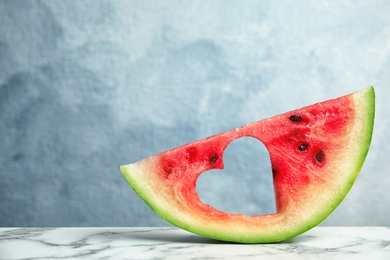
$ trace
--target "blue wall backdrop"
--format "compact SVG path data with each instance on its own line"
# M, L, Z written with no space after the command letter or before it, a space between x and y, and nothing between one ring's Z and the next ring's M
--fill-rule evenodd
M0 226L164 226L169 225L153 213L128 185L119 170L119 165L130 163L174 147L293 109L346 94L372 85L376 86L377 102L376 124L371 149L358 179L346 199L322 225L349 225L390 226L389 134L390 122L390 62L390 5L388 1L132 1L4 1L0 2ZM220 209L248 214L271 213L275 211L270 165L267 152L263 145L247 137L231 143L226 152L226 170L203 173L200 179L198 191L204 201Z

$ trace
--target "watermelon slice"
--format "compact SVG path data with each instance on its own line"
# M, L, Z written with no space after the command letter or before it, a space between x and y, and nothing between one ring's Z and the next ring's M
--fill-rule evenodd
M350 190L363 164L370 145L374 122L375 100L374 88L370 87L351 94L309 106L246 125L242 127L175 148L132 164L121 166L120 169L126 179L138 195L160 216L174 225L193 233L219 240L246 243L261 243L282 241L300 234L319 224L336 208ZM207 204L202 203L196 191L196 183L199 176L205 171L223 168L223 153L231 141L246 136L254 137L261 141L269 151L272 168L276 206L276 213L272 214L250 216L242 214L232 214L220 211Z

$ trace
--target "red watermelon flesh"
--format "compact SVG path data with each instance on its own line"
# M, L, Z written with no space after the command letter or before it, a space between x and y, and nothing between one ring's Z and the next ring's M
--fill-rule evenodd
M277 242L296 236L319 224L339 205L352 186L362 166L369 148L373 129L375 100L374 88L370 87L342 97L319 103L256 122L173 149L128 165L121 166L122 173L135 191L157 214L171 223L181 228L197 234L220 240L247 243ZM243 214L232 214L220 211L207 204L202 203L196 191L196 183L199 176L205 171L224 168L223 153L230 142L245 136L254 137L262 142L269 152L271 162L276 204L276 214L248 216Z

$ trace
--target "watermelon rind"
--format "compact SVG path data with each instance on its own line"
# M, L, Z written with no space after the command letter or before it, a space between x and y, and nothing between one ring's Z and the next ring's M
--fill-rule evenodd
M209 217L193 211L189 213L174 201L167 198L176 196L174 191L166 190L156 179L155 175L158 163L158 155L150 157L135 163L120 166L121 171L127 181L133 189L155 213L172 224L193 233L219 240L243 243L266 243L283 241L303 233L319 224L330 215L343 200L352 187L363 165L369 149L373 132L375 113L375 94L373 86L350 94L353 99L355 115L354 124L348 136L349 140L346 146L340 153L340 157L331 170L333 174L337 173L339 177L332 182L332 186L324 186L312 191L313 196L309 197L300 207L300 211L289 215L285 215L276 213L254 217L238 214L227 214L230 216L223 219ZM168 197L162 194L169 194Z

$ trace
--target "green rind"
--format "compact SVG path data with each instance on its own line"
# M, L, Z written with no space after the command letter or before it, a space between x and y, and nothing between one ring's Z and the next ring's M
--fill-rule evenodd
M374 126L375 114L375 91L373 85L368 88L364 90L366 91L361 94L362 95L363 95L366 102L361 104L366 105L360 109L365 112L365 118L362 120L367 123L363 129L365 138L362 139L362 145L361 143L362 150L360 155L361 156L356 159L356 166L357 166L355 170L358 172L360 171L362 167L366 157L368 153L372 138Z
M285 238L277 241L280 241L297 236L313 228L318 225L326 219L340 204L344 199L351 189L357 178L360 172L365 160L368 153L372 138L373 131L374 127L375 111L375 91L373 85L367 88L358 92L358 95L361 95L362 102L357 102L356 105L361 106L355 110L363 116L362 122L366 123L362 129L362 135L363 137L360 144L356 146L360 153L352 159L355 166L348 174L348 179L345 183L344 189L340 190L339 197L332 202L335 202L327 207L329 208L322 213L324 214L320 214L310 222L308 222L306 227L297 230L288 234ZM346 159L349 160L350 158Z
M182 223L174 218L172 218L172 214L168 211L167 211L152 199L150 195L153 191L149 186L141 183L139 179L135 177L143 173L137 171L140 169L133 164L125 165L120 166L120 170L123 175L128 183L140 198L159 216L170 223L177 226L189 231L189 230L183 227L187 224Z
M360 153L352 159L355 166L349 173L348 180L345 184L344 189L340 190L338 199L335 199L333 204L329 206L328 210L323 212L323 214L319 214L317 218L313 218L313 222L307 222L308 226L297 231L293 233L289 234L289 238L294 237L301 234L318 225L328 217L340 204L344 199L351 189L357 178L360 172L365 160L368 153L372 138L373 131L374 127L375 111L375 91L373 85L367 88L358 92L358 95L361 95L362 102L357 102L356 105L361 106L355 110L363 116L362 121L366 123L362 129L362 135L363 137L360 144L356 146ZM349 160L350 158L346 159Z
M140 171L139 165L135 166L133 164L121 166L120 170L130 185L139 196L161 217L173 224L181 228L194 233L216 239L220 240L247 243L261 243L282 241L299 235L316 226L329 216L342 201L351 189L362 167L369 149L372 137L375 113L375 94L373 86L358 92L358 102L356 102L356 110L360 117L363 123L361 130L361 142L355 146L358 153L352 158L348 158L348 160L353 160L354 167L348 173L343 188L339 190L338 196L333 200L331 205L325 205L326 209L322 210L320 214L314 214L312 219L300 226L294 227L288 230L281 230L272 235L264 237L245 237L245 230L242 230L242 235L240 239L240 234L228 234L224 231L222 226L220 231L213 231L193 226L167 211L157 203L149 196L152 191L137 179L138 171Z

